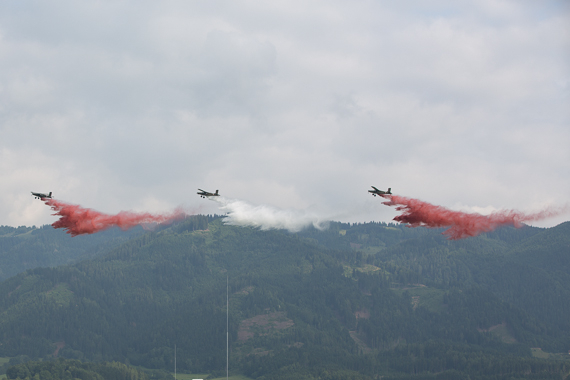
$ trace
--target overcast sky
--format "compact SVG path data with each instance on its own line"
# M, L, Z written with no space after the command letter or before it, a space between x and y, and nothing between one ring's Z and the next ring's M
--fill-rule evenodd
M224 196L274 208L319 213L341 221L389 221L397 213L367 192L371 185L457 210L487 212L503 208L534 212L546 206L564 206L570 202L570 5L568 1L439 0L401 1L356 0L348 1L216 1L1 1L0 6L0 225L42 225L56 220L47 206L31 197L30 191L53 192L57 199L114 214L122 210L161 212L182 206L191 212L216 213L219 205L196 196L197 187L210 191L218 189ZM536 225L551 226L570 219L567 215Z

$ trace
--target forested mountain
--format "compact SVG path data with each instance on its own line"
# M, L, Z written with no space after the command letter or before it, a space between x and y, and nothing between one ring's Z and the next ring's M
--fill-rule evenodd
M18 227L0 226L0 282L28 269L40 267L51 267L78 262L80 260L92 258L105 252L112 247L118 245L132 237L137 236L145 232L142 228L138 227L128 231L122 231L117 228L104 231L98 234L79 236L73 239L62 230L57 230L48 225L37 227L22 226Z
M127 238L119 245L113 236L106 251L99 250L88 260L54 268L35 268L0 282L0 355L11 357L24 354L34 358L64 357L69 359L117 361L149 368L172 369L176 344L178 370L217 373L226 369L226 280L229 285L229 316L230 370L257 379L388 379L563 379L569 376L570 320L570 222L548 229L527 227L520 229L506 228L474 238L456 241L445 240L440 231L379 223L351 224L331 223L327 230L309 229L296 234L226 226L220 217L194 216L173 226Z

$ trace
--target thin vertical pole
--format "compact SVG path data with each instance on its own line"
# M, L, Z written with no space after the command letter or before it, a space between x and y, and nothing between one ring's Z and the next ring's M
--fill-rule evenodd
M174 360L175 368L175 377L174 375L175 380L176 380L176 368L177 370L176 365L176 343L175 345L175 362Z
M229 376L230 360L230 289L229 285L230 281L229 278L226 274L226 380L227 380Z

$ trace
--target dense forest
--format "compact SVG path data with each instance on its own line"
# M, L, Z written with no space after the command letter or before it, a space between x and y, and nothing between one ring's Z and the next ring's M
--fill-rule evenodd
M25 355L36 360L26 367L30 374L44 362L96 372L96 366L139 366L152 369L173 369L176 344L178 371L221 374L226 367L226 312L229 312L230 371L256 379L570 379L570 222L551 228L504 228L471 239L447 241L440 230L381 223L331 223L327 230L308 229L294 234L279 230L267 231L223 225L223 216L194 216L171 226L128 232L111 230L89 240L58 233L49 227L0 227L0 257L15 275L0 282L0 357ZM229 290L229 311L226 307L226 285ZM29 257L34 257L35 268L30 267Z
M173 380L173 377L165 371L142 370L117 362L105 363L86 362L60 358L56 360L38 361L29 361L9 367L6 373L7 379L12 380L73 380L77 379L84 380Z
M145 231L141 226L127 231L122 231L118 229L110 229L96 234L79 236L73 239L62 230L58 230L48 225L37 228L22 226L16 228L5 226L0 226L0 282L25 270L40 267L53 267L77 262L81 260L92 258L102 254L112 247L126 241L131 237L143 234Z

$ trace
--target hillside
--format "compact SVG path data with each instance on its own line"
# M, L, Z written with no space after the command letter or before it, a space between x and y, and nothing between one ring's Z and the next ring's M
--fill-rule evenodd
M226 368L226 279L229 283L230 369L256 379L371 379L377 377L405 379L443 378L458 379L525 378L564 378L570 370L561 353L570 350L570 330L567 319L568 265L570 232L568 223L550 229L524 228L519 230L508 228L463 241L446 241L437 230L374 223L358 224L333 223L325 232L312 229L296 234L225 226L220 218L197 216L168 228L131 237L117 245L112 240L106 254L100 251L89 260L54 268L35 268L0 283L0 355L5 356L27 355L36 358L59 356L72 359L117 361L152 368L173 369L174 344L177 348L177 366L180 371L220 373ZM532 357L539 346L542 358Z
M104 231L98 234L78 236L72 239L62 230L57 230L48 225L38 227L28 227L24 226L16 227L0 226L0 282L25 270L40 267L53 267L77 262L81 260L92 258L105 252L109 249L124 242L130 238L146 232L140 227L127 231L122 231L116 228Z

